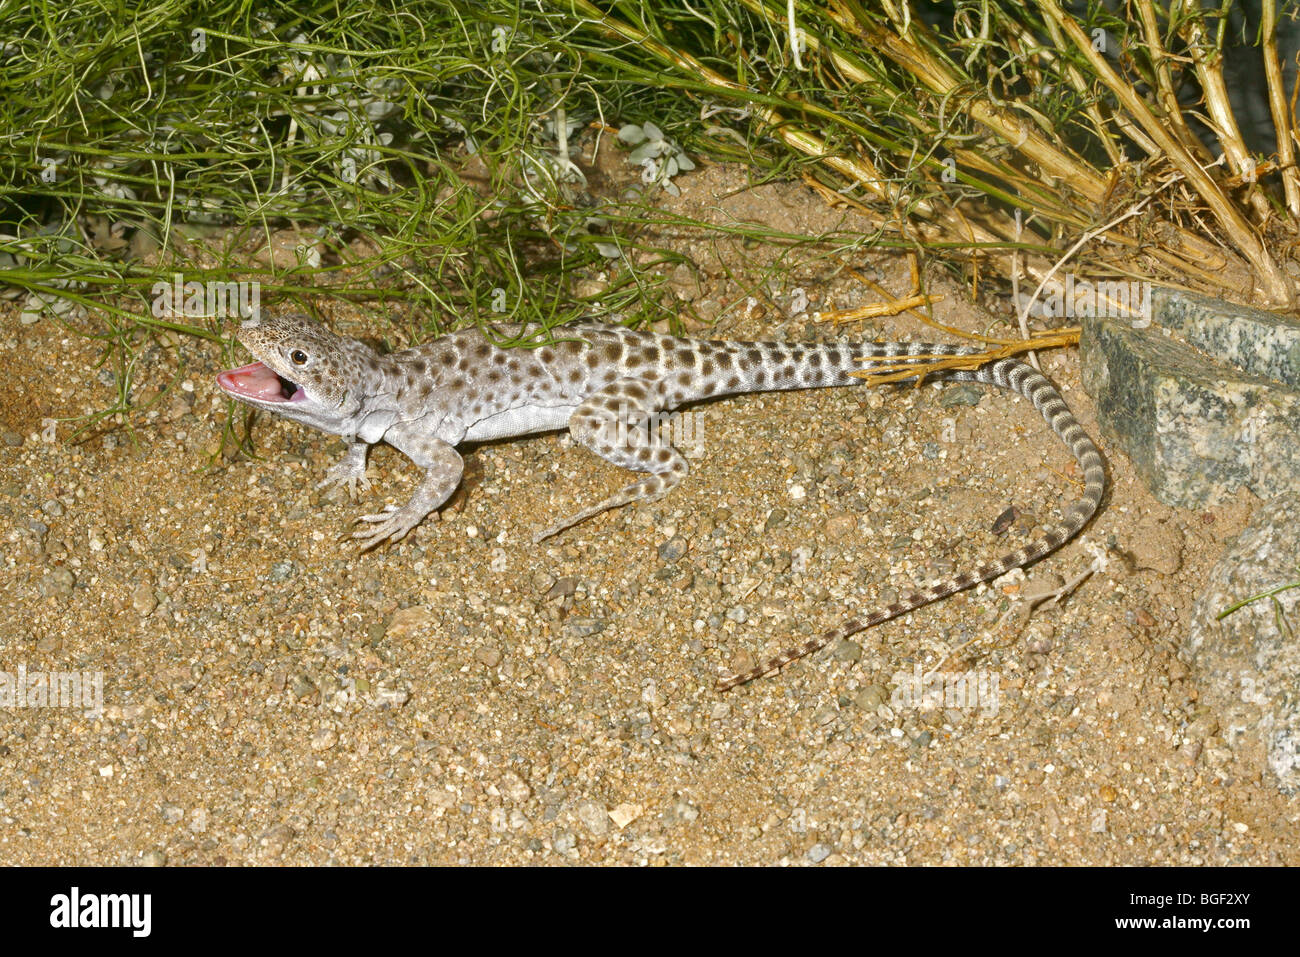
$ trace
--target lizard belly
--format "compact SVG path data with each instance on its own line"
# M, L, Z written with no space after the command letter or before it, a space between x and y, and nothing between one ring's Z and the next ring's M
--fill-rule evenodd
M481 419L469 426L464 436L464 441L479 441L516 436L565 428L576 405L555 406L557 407L525 406L504 410Z
M360 423L355 430L355 435L362 440L372 444L379 441L396 419L396 413L391 411L369 413Z

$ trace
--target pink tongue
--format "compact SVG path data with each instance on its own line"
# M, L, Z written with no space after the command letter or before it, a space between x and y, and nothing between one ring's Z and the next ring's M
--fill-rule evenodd
M242 396L267 401L284 401L279 378L270 368L259 362L220 373L217 377L217 383L223 390L236 397Z

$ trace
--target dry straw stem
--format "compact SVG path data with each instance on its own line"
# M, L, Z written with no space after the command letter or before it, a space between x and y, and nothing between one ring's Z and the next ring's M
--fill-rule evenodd
M1073 327L1032 335L1019 339L1005 339L970 333L941 324L918 309L943 300L941 295L922 293L919 267L916 256L910 258L913 291L901 298L896 298L877 283L851 269L853 275L883 297L883 302L855 309L815 313L810 319L815 322L830 322L837 325L869 318L878 318L908 312L925 325L956 337L975 340L989 347L966 356L947 356L923 354L898 358L895 362L873 362L871 369L850 374L873 386L915 378L916 385L921 385L929 373L949 368L977 368L991 361L1040 349L1077 345L1081 329Z
M618 37L636 44L639 48L714 89L717 94L741 99L749 103L751 113L765 125L767 132L799 153L812 158L869 193L872 199L891 211L878 220L878 226L895 229L914 238L920 245L941 244L957 238L973 247L1005 245L1006 237L979 224L970 222L951 208L936 206L925 199L910 196L904 188L882 173L862 151L852 156L834 152L829 146L825 137L789 121L769 103L770 97L758 99L751 89L718 73L687 53L664 44L639 27L607 15L585 0L574 0L573 7L591 18L589 25L610 37ZM837 118L831 113L808 101L788 99L792 111L823 115L824 120L834 122ZM809 37L810 47L816 42Z
M1300 219L1300 171L1296 167L1294 110L1288 108L1276 38L1277 13L1275 0L1263 0L1261 31L1263 38L1263 54L1270 109L1276 133L1277 159L1285 192L1287 210L1293 218Z
M1179 227L1162 243L1139 243L1122 231L1106 231L1105 240L1129 249L1122 254L1129 257L1138 248L1185 275L1236 285L1238 294L1249 296L1253 275L1260 277L1262 287L1255 290L1265 305L1285 306L1293 304L1291 283L1268 252L1257 232L1184 146L1154 114L1128 81L1118 75L1074 18L1065 14L1054 0L1037 0L1036 5L1087 61L1094 74L1115 97L1159 157L1164 157L1184 176L1227 233L1232 244L1248 261L1253 270L1234 269L1222 246ZM963 103L970 117L1009 144L1046 177L1077 193L1081 202L1100 207L1108 191L1105 177L1007 109L975 96ZM902 19L895 10L892 31L873 23L853 0L832 0L845 28L857 27L874 48L911 73L933 93L946 96L956 93L965 82L910 36L922 27ZM1219 59L1211 61L1204 55L1200 71L1216 116L1221 114L1217 103L1225 103ZM1223 135L1230 143L1241 138L1232 124ZM1221 268L1201 269L1207 260ZM1041 279L1042 274L1031 264L1030 273ZM1203 36L1193 34L1194 42L1206 43Z
M1255 176L1255 162L1249 151L1235 118L1222 71L1223 57L1212 45L1201 23L1190 18L1186 28L1196 72L1204 93L1204 100L1217 137L1222 146L1232 172L1238 178L1247 179ZM1250 189L1247 194L1247 199L1258 222L1267 219L1269 215L1267 199L1258 189Z
M1064 31L1076 48L1088 61L1095 74L1143 129L1163 154L1188 181L1227 235L1229 241L1249 262L1260 279L1262 300L1268 305L1289 306L1294 303L1294 293L1287 276L1270 254L1256 231L1200 164L1151 111L1145 101L1129 83L1117 74L1108 61L1094 47L1091 39L1073 18L1067 15L1055 0L1036 0L1037 7ZM1189 18L1185 22L1209 110L1219 124L1218 134L1229 154L1235 151L1240 140L1222 82L1221 56L1210 57L1211 46L1197 18Z
M868 318L878 318L907 312L926 325L957 337L988 343L1001 345L1017 341L968 332L938 323L928 311L924 313L917 310L921 306L928 307L934 303L942 301L945 297L938 294L923 294L919 259L914 253L908 257L911 280L911 291L903 298L897 298L878 283L845 264L846 270L856 279L880 295L885 302L857 309L815 313L811 318L814 322L831 322L838 326L850 322Z
M740 0L734 16L706 0L691 13L714 30L715 46L701 53L686 42L677 50L667 38L678 35L644 9L635 24L582 0L572 2L598 32L627 42L627 59L648 58L684 90L744 104L761 132L794 151L805 171L836 191L856 190L880 226L948 258L964 254L975 270L982 261L1005 276L1018 267L1041 283L1060 251L1088 237L1073 265L1090 275L1180 284L1269 307L1294 308L1297 295L1279 257L1298 231L1285 212L1300 210L1300 175L1294 167L1293 122L1272 33L1277 21L1276 0L1264 4L1264 36L1260 44L1279 141L1276 163L1255 161L1246 147L1228 102L1220 43L1231 7L1139 0L1090 8L1086 23L1053 0L1016 4L958 4L952 21L936 28L914 17L916 5L895 1ZM1202 113L1218 144L1207 148L1188 121L1197 108L1178 101L1190 74L1202 92ZM1286 204L1273 202L1258 177L1276 170ZM804 43L799 69L790 69L796 37ZM1138 206L1142 216L1115 216ZM1035 225L1025 231L1015 212Z
M915 294L898 300L851 309L835 310L815 313L811 318L813 322L829 322L840 325L863 320L895 315L903 311L911 310L919 306L927 306L944 299L941 295Z
M917 355L886 363L882 362L873 363L871 370L849 373L873 386L916 378L916 385L920 386L928 374L946 369L975 369L992 361L1030 352L1077 345L1080 337L1080 327L1069 327L1049 332L1035 334L1026 339L1013 341L963 356Z

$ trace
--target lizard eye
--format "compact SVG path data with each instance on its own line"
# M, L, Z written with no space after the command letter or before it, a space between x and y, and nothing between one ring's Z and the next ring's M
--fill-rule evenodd
M306 353L299 349L294 349L290 355L290 358L293 363L298 366L304 366L308 361L308 357Z

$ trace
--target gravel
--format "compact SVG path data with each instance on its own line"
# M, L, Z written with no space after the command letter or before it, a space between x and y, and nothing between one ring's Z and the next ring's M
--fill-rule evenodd
M96 377L98 349L45 323L24 327L0 317L0 672L100 674L103 708L0 705L0 858L11 864L203 865L454 864L1300 864L1296 806L1262 780L1265 759L1227 739L1191 670L1172 653L1211 566L1248 520L1250 499L1190 512L1162 506L1138 485L1122 455L1108 459L1115 486L1090 529L1034 570L1073 580L1103 552L1109 562L1061 601L1027 611L1014 577L919 610L725 695L712 688L719 671L775 654L936 577L1016 547L1020 530L989 531L1010 502L1048 521L1075 484L1071 461L1026 402L985 392L977 407L940 405L944 390L906 388L744 396L701 406L703 446L683 484L662 501L602 515L536 547L530 535L626 481L584 450L546 435L467 451L472 480L441 517L391 549L362 557L340 540L356 515L408 497L418 472L392 449L371 454L372 487L354 502L313 489L332 460L330 440L285 421L256 420L257 460L216 454L229 410L212 385L218 351L196 340L141 347L148 384L191 378L193 404L141 393L130 418L136 441L43 442L41 418L72 419L117 398ZM681 199L696 214L759 222L776 210L807 233L846 225L796 184L738 192L735 172L699 170ZM908 705L896 691L915 666L947 683L979 674L997 679L997 707ZM821 309L860 307L876 295L814 261L797 276ZM708 286L698 300L744 302L712 244L682 241ZM935 276L937 322L989 329L964 292ZM1074 356L1046 354L1042 363L1096 435ZM1164 554L1126 557L1144 519L1179 544L1176 570ZM760 339L773 331L735 309L719 311L719 334ZM895 295L911 288L907 263L883 260ZM881 335L927 335L917 321L881 320ZM831 330L793 318L780 334L813 339ZM853 532L832 539L825 526L840 515L857 518ZM340 306L333 322L358 334L368 328Z

